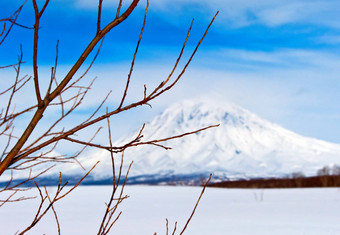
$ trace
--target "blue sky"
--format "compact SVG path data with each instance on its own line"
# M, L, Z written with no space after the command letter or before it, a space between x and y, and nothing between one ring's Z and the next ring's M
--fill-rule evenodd
M265 118L300 134L325 140L340 143L340 1L330 0L297 0L293 1L279 0L238 1L234 0L150 0L150 6L144 35L137 59L133 83L128 99L135 100L142 95L144 83L151 87L161 81L170 70L179 52L191 20L196 18L186 54L186 59L196 44L215 12L221 11L187 73L175 89L153 103L154 109L137 109L141 120L134 120L127 114L117 121L128 125L127 130L138 128L139 122L147 121L172 103L183 99L205 97L220 99L236 103ZM48 78L48 70L54 64L56 40L59 40L59 61L60 69L58 73L60 77L78 57L95 32L97 0L57 0L51 1L42 19L40 37L39 60L40 72ZM120 88L124 85L130 63L142 23L145 1L141 1L134 13L107 36L96 64L89 75L89 80L97 76L95 88L79 115L94 107L96 100L106 92L113 88L114 92L108 104L115 104L121 96ZM15 27L8 39L0 48L0 64L6 64L10 61L15 61L19 51L19 45L23 44L24 58L28 66L32 61L32 45L33 31ZM0 16L7 17L22 1L16 0L1 0L0 5ZM32 3L28 1L18 21L30 27L34 22ZM117 2L105 0L103 18L108 20L115 11ZM10 72L0 72L2 78L9 76ZM32 73L27 65L27 72ZM130 2L126 1L125 6Z

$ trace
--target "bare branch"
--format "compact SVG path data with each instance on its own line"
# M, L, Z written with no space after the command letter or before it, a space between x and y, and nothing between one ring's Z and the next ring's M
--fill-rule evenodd
M176 235L175 234L177 227L177 220L175 223L174 229L172 235Z
M212 175L211 173L209 178L204 185L204 186L198 199L192 212L183 229L180 233L180 235L182 235L186 229L192 218L200 201L202 196L203 196L205 190L211 179Z
M128 168L123 184L121 187L121 189L120 194L116 203L113 207L114 208L110 208L112 201L113 203L114 198L115 190L113 190L110 200L109 204L107 206L107 210L105 214L101 225L99 230L98 235L101 234L105 235L108 234L111 229L116 221L118 220L122 212L119 213L115 220L111 222L112 217L116 211L118 207L118 206L123 200L127 198L128 197L123 197L123 194L126 183L129 173L131 167L133 163L134 162L131 162ZM105 224L105 220L108 215L108 218ZM122 156L122 162L123 160L123 154ZM120 169L120 174L121 172L121 167Z
M112 92L112 89L103 100L97 108L89 118L82 123L83 124L91 120L102 107Z
M55 63L54 67L51 68L51 76L49 86L46 93L45 98L49 95L52 87L53 82L54 80L56 84L58 87L58 83L56 77L56 72L58 63L59 47L59 40L57 40L56 46L56 50ZM60 93L59 98L61 103L63 103L62 98Z
M135 61L138 51L141 39L142 39L144 29L146 21L147 13L149 5L149 0L147 0L147 4L145 10L144 18L143 22L143 26L142 26L139 38L131 64L126 85L122 99L120 104L118 108L119 109L121 108L125 100L129 86L130 80L132 74Z
M207 34L209 29L214 21L219 12L220 11L217 11L207 28L205 32L200 40L197 45L181 72L175 80L175 81L168 86L162 90L156 93L154 92L149 95L150 98L153 99L157 97L173 87L179 80L185 72L187 67L188 67L197 51L200 45ZM165 83L164 83L159 86L163 87ZM155 89L158 91L158 88Z
M119 0L119 3L117 9L116 15L116 19L119 18L120 10L122 6L122 0Z
M166 235L168 235L169 228L168 227L168 219L166 219Z
M139 1L140 0L134 0L130 5L128 9L118 18L116 19L111 22L101 30L99 34L95 36L78 60L71 69L59 85L50 95L49 99L52 100L63 90L73 77L88 56L94 48L98 43L106 34L123 21L130 15L137 5Z
M162 147L166 149L170 149L169 147L161 146L156 144L156 143L163 142L170 140L181 138L185 136L195 134L202 131L215 127L218 127L219 125L218 123L217 125L213 125L202 128L194 131L188 132L178 135L161 139L158 139L144 142L132 143L129 147L141 145L148 145L150 144Z
M13 87L18 85L19 84L23 81L23 84L19 86L20 87L16 89L15 92L16 92L28 82L28 79L29 81L31 77L28 77L26 74L25 76L18 80L17 83L15 83L7 89L1 92L0 91L0 96L4 94L13 89ZM14 65L10 65L11 67L15 67L15 66L23 63L24 62L20 62ZM16 72L17 74L17 70L16 68ZM24 81L22 80L27 79Z
M151 97L159 91L159 89L160 89L166 85L172 76L177 67L179 62L180 62L182 56L188 40L194 21L194 19L193 19L187 33L187 35L183 44L182 48L174 66L173 67L173 68L166 80L161 83L160 84L149 96L151 96ZM144 93L144 97L146 97L146 90Z
M55 211L53 207L55 203L63 198L73 191L74 189L78 187L81 182L85 179L96 166L99 162L98 162L76 183L73 187L63 194L62 193L63 188L69 183L67 182L62 185L61 184L61 180L62 176L60 172L59 177L59 181L58 185L57 190L53 198L50 197L45 187L45 197L43 194L40 188L36 182L34 182L39 193L41 201L35 216L31 224L25 229L21 232L19 234L21 235L25 233L31 229L45 216L47 212L51 209L54 211L59 234L60 234L60 227L58 219ZM42 210L46 200L47 198L49 202L48 204L44 210Z
M3 28L3 29L0 34L0 38L2 36L6 29L6 23L4 23Z
M91 172L99 163L101 161L97 161L93 166L79 181L70 189L65 193L62 195L56 198L56 200L59 200L63 198L73 191L76 187L77 188L80 184Z
M14 25L22 26L23 27L22 25L16 23L18 17L27 1L28 0L25 0L23 4L8 18L0 20L1 21L9 21L11 23L6 33L4 35L5 30L6 26L5 23L1 34L0 37L4 34L3 38L1 39L0 44L1 45L5 40L9 34L11 30Z
M68 86L63 89L62 93L69 89L73 87L74 88L76 88L75 84L77 84L81 79L85 77L85 75L86 75L93 65L95 61L98 56L103 44L104 40L104 37L101 41L99 46L94 57L93 58L90 64L82 75L72 83Z
M36 0L32 0L33 5L35 14L34 34L33 53L33 64L34 80L34 84L38 105L40 108L43 104L43 100L41 99L39 83L38 70L37 60L38 56L38 40L39 36L38 36L40 25L40 19L47 6L50 0L46 0L44 5L41 11L39 12L38 6Z
M54 207L53 202L50 197L46 188L47 187L44 187L45 191L45 193L51 205L51 208L53 212L57 226L58 230L58 235L62 234L61 233L60 225L57 214Z
M22 58L23 56L22 50L22 46L20 46L20 54L19 58L18 67L16 70L16 76L15 80L10 97L8 101L8 103L5 114L4 118L4 122L8 121L7 120L8 113L10 108L13 97L16 91L16 87L18 83L20 71Z
M98 0L99 4L98 2L98 12L97 27L97 34L96 32L97 36L100 32L101 28L101 20L102 4L103 0Z

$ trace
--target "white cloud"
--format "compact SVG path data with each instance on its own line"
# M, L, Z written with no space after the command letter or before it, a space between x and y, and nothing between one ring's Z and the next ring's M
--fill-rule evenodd
M253 51L237 49L232 49L224 48L222 49L218 49L201 52L203 55L205 63L210 60L206 58L211 58L212 61L220 61L221 64L236 63L241 64L246 67L252 66L253 69L256 68L263 70L263 68L268 69L272 69L273 66L284 68L292 68L290 69L303 68L313 70L317 68L326 70L329 72L333 70L338 70L338 66L340 62L340 57L333 53L326 51L321 51L301 49L295 49L283 48L272 51Z
M334 45L339 45L340 43L340 35L324 35L319 37L318 38L317 36L316 41L320 43L324 43Z
M152 3L154 7L159 9L162 11L174 12L178 15L178 10L182 10L186 14L192 9L196 10L199 9L203 13L207 14L207 10L212 12L220 10L219 23L226 22L226 21L235 27L240 27L255 24L261 24L269 26L278 26L291 23L311 23L319 25L324 25L334 27L340 27L339 19L340 19L338 12L340 8L340 2L332 0L321 1L313 0L301 0L291 1L279 0L273 1L269 0L249 1L227 0L214 0L210 1L196 0L160 0Z
M340 15L338 14L340 7L340 2L335 0L327 0L323 1L317 0L297 0L293 1L279 0L272 1L272 0L243 1L235 0L213 0L209 1L199 0L159 0L155 1L150 1L150 10L177 16L182 15L193 17L198 17L197 12L201 13L199 17L204 17L208 20L217 10L221 11L217 21L220 25L224 25L230 27L242 27L257 24L272 27L288 24L310 24L321 25L331 27L340 28ZM74 3L77 8L88 10L90 9L97 10L98 5L98 1L94 0L76 0ZM110 1L103 1L103 9L115 10L117 6ZM169 17L169 22L173 24L181 24L180 18ZM127 7L133 1L123 1L123 9ZM145 6L146 1L141 0L137 9Z

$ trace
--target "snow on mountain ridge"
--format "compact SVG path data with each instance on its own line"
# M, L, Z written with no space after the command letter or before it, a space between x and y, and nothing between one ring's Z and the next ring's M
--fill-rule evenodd
M286 176L294 172L302 172L306 175L315 175L317 170L327 165L335 164L340 165L340 145L301 136L263 119L252 113L234 104L215 101L184 101L168 108L146 125L143 131L143 141L147 141L165 138L196 130L211 125L220 124L218 128L213 128L182 138L163 142L164 146L173 147L170 151L153 145L139 146L125 150L123 173L124 175L130 162L134 161L129 176L130 182L164 182L177 177L177 180L197 178L213 173L215 179L269 177L279 177ZM78 158L82 165L87 169L91 168L95 162L100 161L100 163L90 175L94 181L110 179L112 170L110 157L108 152L104 150L93 149ZM67 169L63 168L64 174L70 176L83 174L77 165L70 165ZM138 131L113 143L116 147L127 143L136 138Z
M224 103L200 101L185 101L170 107L147 124L143 133L143 140L152 140L177 135L211 125L220 123L220 127L207 130L179 139L165 142L164 145L174 147L168 151L155 146L143 146L126 150L125 157L125 162L135 161L130 174L134 176L142 175L197 174L213 173L228 177L258 177L283 176L300 170L307 175L314 175L318 169L326 165L335 164L340 165L340 145L301 136L263 119L252 113L236 105L229 103ZM125 143L133 139L134 135L116 142Z

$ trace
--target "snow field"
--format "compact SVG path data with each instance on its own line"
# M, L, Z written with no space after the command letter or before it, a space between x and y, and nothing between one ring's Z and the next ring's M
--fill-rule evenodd
M236 234L340 234L340 188L288 189L229 189L207 188L195 214L185 234L190 235L202 235L211 234L215 235ZM124 212L113 229L112 234L134 235L147 234L165 234L165 219L169 218L169 226L171 232L176 221L178 221L177 231L181 231L195 204L201 190L199 187L142 186L141 186L127 186L125 191L130 196L119 209ZM61 234L96 234L103 213L105 209L105 201L110 197L110 186L81 186L64 199L55 205L61 226ZM28 225L39 202L33 201L8 204L0 208L0 222L1 234L12 234ZM29 234L58 234L53 214L49 213ZM47 189L51 192L56 188ZM31 195L37 192L32 190Z

